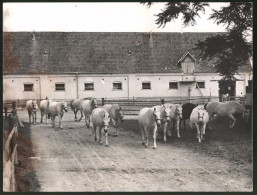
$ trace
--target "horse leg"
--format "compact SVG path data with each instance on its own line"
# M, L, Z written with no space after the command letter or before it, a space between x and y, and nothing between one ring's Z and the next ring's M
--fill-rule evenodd
M157 129L157 125L156 125L153 130L153 133L154 145L153 149L156 149L157 148L156 141L156 135Z
M166 121L165 120L164 127L164 141L166 142L167 141L166 136L167 132L166 134L167 130L167 126L168 122Z
M95 126L93 126L93 135L95 135L95 139L93 140L97 141L97 137L96 132L97 127Z
M46 124L48 124L48 112L47 111L45 112L46 118Z
M108 141L108 129L106 130L104 130L105 136L106 147L107 146L109 146Z
M140 127L142 138L142 145L145 145L145 133L144 128L142 128Z
M34 116L35 116L34 126L36 123L37 115L36 111Z
M55 117L53 116L51 116L52 127L54 128L55 126Z
M230 120L230 126L228 127L233 128L235 124L235 122L236 120L232 114L231 113L228 117L232 120L232 125Z
M146 138L146 140L145 147L149 146L148 145L148 128L146 127L144 127L144 131Z
M199 127L197 123L195 123L195 124L197 131L197 136L196 139L197 137L199 144L201 142L200 133Z
M62 116L58 114L59 122L59 128L63 129L61 122L62 118Z
M77 111L78 111L75 107L74 110L74 121L77 121L77 117L76 114L77 116Z
M177 131L177 137L180 138L179 126L179 122L180 120L179 119L175 121L175 127Z
M83 112L84 111L80 110L81 116L79 120L80 122L83 117Z
M41 123L43 123L43 118L44 114L42 110L41 111Z
M172 120L168 123L170 124L168 128L168 136L172 136L171 131L173 127L173 120Z
M118 136L118 132L117 123L119 121L117 121L112 118L111 119L112 124L116 129L116 133L117 134L113 135L117 137Z
M99 143L101 146L102 142L101 138L102 132L101 134L102 126L101 126L97 128L99 128Z
M206 124L204 124L202 128L202 140L205 140L205 134Z

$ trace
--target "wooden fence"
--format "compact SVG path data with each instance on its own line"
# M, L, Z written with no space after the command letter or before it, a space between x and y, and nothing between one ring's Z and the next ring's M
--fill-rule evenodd
M218 97L206 96L203 96L199 97L190 97L192 98L184 97L150 97L145 98L141 97L119 98L103 98L97 99L98 101L98 106L102 106L106 104L120 104L122 107L125 115L137 115L140 109L144 107L151 107L155 105L160 105L166 103L170 103L174 104L179 103L183 103L190 102L196 104L203 104L214 101L218 101L221 99ZM23 100L18 99L16 100L4 100L3 103L3 112L7 118L8 111L12 108L12 102L16 102L17 108L25 108L27 100L23 99ZM230 100L240 101L243 105L245 101L245 98L239 97L230 97L229 101ZM69 102L72 100L62 99L52 99L55 101L64 101ZM37 99L38 106L41 100L42 99Z

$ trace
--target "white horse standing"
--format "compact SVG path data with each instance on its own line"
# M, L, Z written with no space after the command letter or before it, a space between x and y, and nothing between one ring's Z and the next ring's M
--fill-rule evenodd
M115 136L118 136L118 121L120 120L122 123L124 120L123 121L124 117L124 112L123 114L122 109L120 105L119 104L115 104L111 105L112 104L107 104L102 107L105 108L109 114L110 116L112 125L116 128L116 132Z
M95 141L97 141L96 130L98 127L99 131L99 143L102 144L101 135L103 134L101 133L103 126L104 128L105 138L106 146L108 146L108 127L110 122L110 118L109 114L106 109L102 108L95 108L92 112L92 117L93 129L94 127L93 133L95 136Z
M55 117L58 116L59 120L59 127L62 129L63 128L61 122L62 118L64 114L63 110L64 111L66 112L68 111L67 106L67 102L50 102L49 107L49 111L52 123L52 126L54 129L55 125Z
M47 99L45 100L40 101L40 105L41 117L41 124L43 121L44 114L46 117L46 124L48 124L48 119L49 107L49 103L53 100Z
M36 123L36 118L38 107L36 99L33 100L29 100L26 102L26 106L29 116L29 123L31 123L31 115L32 117L34 126Z
M170 106L170 121L169 126L168 135L171 136L171 131L174 127L177 133L177 137L180 138L180 134L179 130L180 124L179 126L180 122L181 118L182 120L182 105L180 104L163 104L166 106ZM164 142L166 139L166 130L164 133Z
M164 105L153 106L157 109L160 110L161 118L161 123L163 126L164 136L164 140L166 143L166 133L168 124L170 121L170 114L172 105L168 105L167 103L167 105L163 104ZM157 133L158 135L158 130Z
M97 106L97 99L95 98L93 98L89 100L82 100L81 103L81 111L83 111L84 112L86 125L89 129L90 127L90 116L92 112Z
M154 150L157 146L156 145L156 141L157 127L161 126L161 114L160 110L155 107L151 107L153 108L142 108L139 113L138 118L139 127L141 131L142 135L142 143L146 148L148 145L148 135L150 130L153 129L154 147L153 146ZM145 135L146 137L146 144L145 141Z
M201 142L203 139L203 137L205 134L206 125L209 120L209 115L207 111L201 106L198 106L193 109L193 110L190 117L190 126L193 130L195 126L196 130L197 128L197 136L198 142Z

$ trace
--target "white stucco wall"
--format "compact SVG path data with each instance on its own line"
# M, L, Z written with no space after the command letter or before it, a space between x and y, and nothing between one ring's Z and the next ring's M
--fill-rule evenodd
M176 97L180 96L184 97L188 97L188 87L192 87L191 96L202 96L199 90L196 86L195 82L182 82L182 75L179 73L174 73L170 74L104 74L100 75L80 74L77 77L76 74L58 75L37 75L33 76L19 75L21 76L13 75L4 75L3 80L3 100L26 99L30 99L34 98L39 99L43 99L47 96L53 99L71 99L87 97L93 97L100 98L104 97L109 98L144 97L169 97L173 96ZM205 96L210 96L218 97L219 86L218 81L221 77L216 73L199 73L195 75L196 81L205 81L205 88L201 88L202 94ZM246 93L245 88L248 84L249 74L244 74L236 75L237 80L236 85L236 95L240 96L241 92L245 95ZM94 82L94 90L90 91L84 91L84 82ZM24 92L24 83L34 83L34 91L30 92ZM61 83L59 82L65 83L65 91L55 91L55 83ZM122 90L113 90L113 82L118 82L122 82ZM178 81L178 89L169 89L169 81ZM142 81L147 81L151 82L151 89L142 89ZM78 87L78 95L77 92L77 85Z

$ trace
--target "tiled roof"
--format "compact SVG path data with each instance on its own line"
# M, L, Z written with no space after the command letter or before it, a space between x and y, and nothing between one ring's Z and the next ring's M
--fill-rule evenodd
M62 73L76 72L87 73L176 73L181 72L181 68L178 64L179 59L184 55L189 52L196 61L195 72L215 72L212 61L202 60L199 56L200 51L194 50L195 45L198 41L214 35L214 33L127 33L121 32L119 33L113 32L42 32L4 32L4 58L3 62L4 64L3 73L13 74ZM250 71L250 63L239 70L241 71Z

